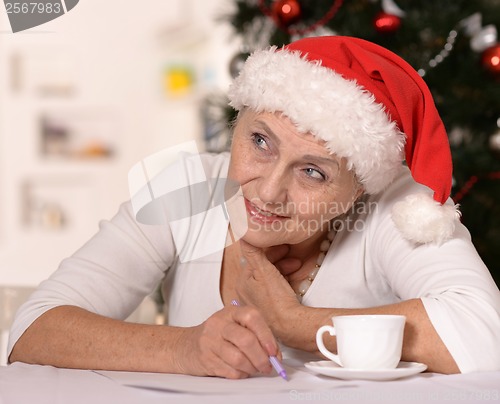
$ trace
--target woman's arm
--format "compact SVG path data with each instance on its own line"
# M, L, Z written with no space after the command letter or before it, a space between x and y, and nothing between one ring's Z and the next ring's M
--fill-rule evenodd
M98 233L71 257L63 261L60 267L48 280L43 282L18 313L14 322L9 343L9 360L73 368L185 373L200 375L212 375L234 378L247 376L259 372L271 372L268 355L279 355L276 342L268 326L256 309L228 307L214 314L199 326L183 328L164 326L134 324L123 321L160 282L174 259L175 248L168 226L149 226L137 224L129 204L124 204L117 215L110 221L102 222Z
M170 266L174 249L168 246L173 244L167 226L140 226L135 220L129 204L123 204L118 213L112 220L101 222L99 231L84 245L70 257L62 261L58 269L39 286L17 313L10 331L8 351L10 355L13 346L32 324L48 311L61 306L73 306L114 319L126 319L147 295L152 293L164 277L166 269ZM44 350L42 334L42 344L33 348ZM170 251L171 256L163 251Z
M167 369L175 372L179 366L175 358L171 353L179 346L178 342L182 335L183 329L167 328L131 323L104 317L75 306L59 306L46 312L34 321L15 344L10 357L11 362L19 361L28 363L50 365L67 368L120 370L161 372Z
M272 369L268 359L270 355L278 355L278 346L269 328L256 309L248 307L242 308L228 307L216 313L199 326L186 328L166 326L135 324L103 317L74 306L60 306L46 312L35 321L17 341L10 356L10 362L22 362L68 368L161 372L241 378L257 373L269 373Z
M459 368L432 325L420 299L411 299L400 303L384 306L361 309L342 309L312 308L300 305L288 311L289 314L284 322L280 319L270 320L270 324L277 324L272 328L276 337L288 346L312 352L318 352L315 341L316 329L325 324L331 324L331 317L342 315L367 314L396 314L406 316L406 321L403 344L402 360L407 361L425 363L429 371L443 373L459 373ZM326 338L325 343L331 351L336 352L336 338ZM295 332L290 332L291 327Z
M320 326L331 323L331 317L336 315L359 314L401 314L407 317L403 347L403 360L425 363L430 371L445 373L453 373L460 372L457 364L433 326L421 299L417 298L409 298L399 303L377 307L358 309L314 308L303 306L298 302L292 289L281 274L267 259L262 251L242 242L242 251L249 264L240 270L241 276L237 287L239 298L244 302L258 307L278 339L289 346L312 352L317 352L315 341L315 333ZM332 351L336 350L335 339L331 337L329 347ZM459 326L459 332L468 332ZM466 301L466 296L461 298ZM474 297L470 301L472 305ZM455 308L460 311L460 307Z

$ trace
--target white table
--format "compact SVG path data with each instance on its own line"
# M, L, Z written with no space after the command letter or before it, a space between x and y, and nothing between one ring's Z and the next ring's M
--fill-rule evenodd
M0 367L0 404L81 404L118 403L122 404L177 403L232 403L271 403L275 404L295 402L330 401L357 403L401 404L412 403L487 403L500 402L500 372L489 372L460 375L445 375L426 373L398 380L388 381L343 381L331 378L318 378L318 386L311 390L299 390L291 389L279 378L275 381L282 386L282 391L267 392L259 391L236 394L232 393L194 394L125 386L110 378L96 372L90 371L65 369L17 363L6 367ZM193 377L193 383L200 379ZM233 383L230 379L224 383ZM206 381L212 378L202 378Z

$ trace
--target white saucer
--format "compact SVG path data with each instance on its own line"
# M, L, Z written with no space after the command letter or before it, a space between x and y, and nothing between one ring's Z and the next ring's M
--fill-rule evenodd
M305 363L305 367L319 374L346 380L354 380L358 379L369 380L393 380L417 374L424 371L428 368L425 364L414 362L405 362L401 361L395 369L379 369L369 370L344 368L331 361L315 361L311 362Z

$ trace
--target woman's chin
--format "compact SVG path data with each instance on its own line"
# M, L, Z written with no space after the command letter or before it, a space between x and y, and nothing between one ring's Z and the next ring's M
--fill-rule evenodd
M271 247L277 245L286 244L286 241L283 240L282 237L278 237L275 232L256 231L252 231L250 228L246 233L241 239L249 244L259 248L266 248Z

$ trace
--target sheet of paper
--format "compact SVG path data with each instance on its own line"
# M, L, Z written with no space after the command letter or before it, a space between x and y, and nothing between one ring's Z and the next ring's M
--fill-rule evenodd
M305 368L300 369L295 367L284 365L288 376L288 382L275 373L268 376L257 376L245 379L231 380L214 377L201 377L173 374L104 371L96 372L115 381L120 384L133 387L189 393L216 394L231 393L264 393L297 390L321 390L344 386L355 386L356 382L338 380L336 379L318 376L308 372Z

